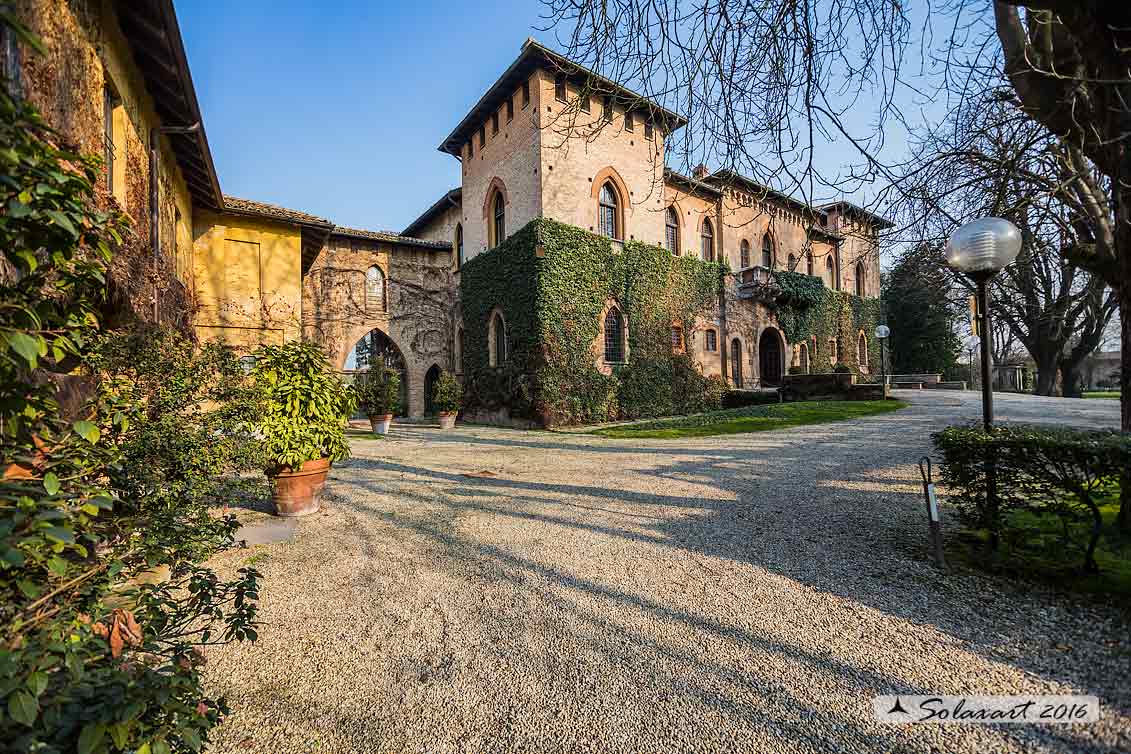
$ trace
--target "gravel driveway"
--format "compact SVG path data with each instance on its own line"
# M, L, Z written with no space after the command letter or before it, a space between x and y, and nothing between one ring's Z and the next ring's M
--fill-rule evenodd
M942 577L926 562L925 524L916 463L937 426L980 416L976 395L917 391L901 395L914 403L902 412L837 424L683 441L624 441L590 436L465 427L448 434L423 426L397 426L390 442L356 441L353 459L335 468L327 511L301 522L293 541L255 548L263 581L260 642L210 651L209 684L229 697L235 711L216 734L213 752L718 752L1002 752L1131 750L1131 641L1125 612L970 575ZM1106 704L1102 722L1087 727L882 725L872 720L871 698L878 693L1091 693ZM1093 426L1118 425L1118 402L998 396L999 417ZM221 569L237 567L252 554L246 550L220 557Z

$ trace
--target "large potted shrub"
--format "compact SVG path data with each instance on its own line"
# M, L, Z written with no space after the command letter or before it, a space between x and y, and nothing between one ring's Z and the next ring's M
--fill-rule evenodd
M453 429L462 401L462 386L452 373L445 371L440 376L436 383L433 402L438 412L439 422L442 429Z
M344 384L332 370L322 350L312 343L293 341L285 344L263 346L255 352L254 381L263 393L263 414L258 424L269 465L266 472L273 485L276 513L281 516L302 516L319 510L321 494L332 462L349 456L343 429L356 401L353 390Z
M382 366L359 374L355 387L359 409L368 417L374 433L384 435L388 432L393 416L400 409L400 375L396 370L386 366Z

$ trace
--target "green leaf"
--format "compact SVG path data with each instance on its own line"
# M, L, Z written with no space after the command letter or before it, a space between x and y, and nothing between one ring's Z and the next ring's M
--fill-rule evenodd
M79 737L77 748L78 754L91 754L99 745L105 736L106 730L105 725L100 723L89 723L83 727Z
M18 690L9 695L7 707L9 716L13 719L29 727L33 725L38 715L39 706L37 701L28 691Z
M164 740L158 740L152 743L152 754L170 754L170 748Z
M41 588L32 581L25 579L21 579L17 581L17 586L24 595L30 599L36 599L41 593Z
M115 746L120 749L124 749L128 743L129 727L126 723L117 723L109 726L109 732Z
M21 332L12 332L7 337L10 347L26 360L31 368L35 368L40 351L40 342L38 338Z
M74 423L73 427L76 432L85 439L92 444L97 443L100 437L100 432L97 426L90 422L85 420L81 420Z
M63 213L56 210L47 210L45 213L53 222L67 232L73 237L77 236L78 234L70 220Z
M27 686L37 698L46 690L48 683L48 678L47 674L41 671L37 671L30 674L27 681Z
M66 544L73 544L75 540L72 531L62 527L54 526L43 530L43 534L54 541Z
M49 472L44 476L43 483L44 488L48 494L53 496L58 493L61 485L57 475L52 472Z

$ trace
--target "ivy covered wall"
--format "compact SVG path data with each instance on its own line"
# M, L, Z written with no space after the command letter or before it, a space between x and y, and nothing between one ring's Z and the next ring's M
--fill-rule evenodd
M858 335L862 329L867 339L867 364L863 365L869 373L878 371L879 353L874 331L880 319L880 299L862 298L846 292L829 290L820 278L800 273L778 270L773 273L775 282L781 291L778 301L771 308L787 341L792 344L809 342L811 372L831 371L830 359L835 356L830 343L838 338L842 345L840 362L858 374L861 370L857 345Z
M671 328L676 323L690 334L696 315L716 305L721 267L689 257L674 257L665 249L630 240L617 252L609 239L541 217L511 236L506 242L468 262L461 273L461 294L465 332L464 369L468 384L467 407L473 410L509 407L512 416L534 419L548 426L690 412L717 406L725 387L720 379L703 377L687 355L672 353ZM597 368L594 346L601 334L602 316L609 301L619 305L627 324L628 350L626 363L605 374ZM488 317L498 305L506 318L509 355L506 366L488 367Z

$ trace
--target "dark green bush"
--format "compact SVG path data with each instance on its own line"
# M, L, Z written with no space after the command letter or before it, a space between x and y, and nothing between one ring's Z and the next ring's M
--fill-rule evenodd
M833 368L833 373L840 374L851 374L853 370L850 367L843 363L837 363Z
M728 409L779 403L781 399L777 391L730 390L724 394L722 401L722 408Z
M942 481L950 489L950 498L967 524L987 531L994 543L1012 527L1010 512L1023 510L1038 515L1058 516L1066 524L1081 521L1088 523L1086 541L1077 542L1083 552L1083 565L1086 572L1097 571L1094 553L1103 525L1097 499L1103 489L1119 478L1120 473L1131 466L1131 436L1113 431L1087 431L1029 426L1015 427L1002 426L987 434L981 427L949 427L933 436L934 443L943 456ZM986 494L990 479L994 481L996 496Z
M443 371L436 384L433 399L433 403L439 413L457 413L461 407L463 395L463 387L451 372Z
M793 375L799 375L808 373L807 369L798 365L791 365L788 370L788 374Z

